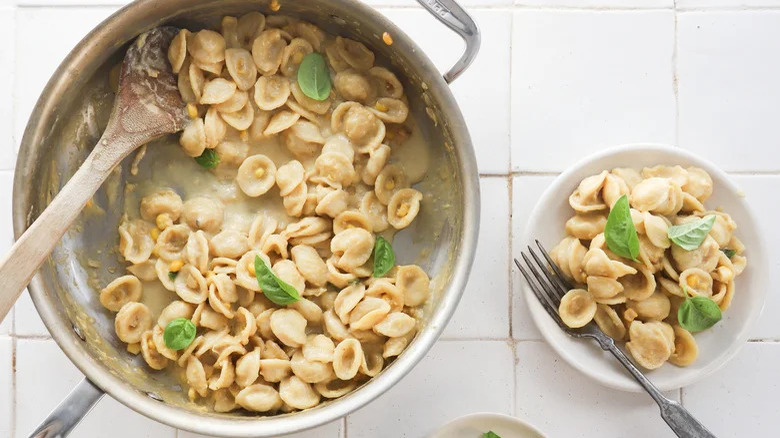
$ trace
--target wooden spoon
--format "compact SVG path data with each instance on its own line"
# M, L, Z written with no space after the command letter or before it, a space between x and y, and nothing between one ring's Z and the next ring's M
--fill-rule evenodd
M178 90L176 77L172 72L167 56L168 47L179 29L172 27L159 27L140 35L128 49L121 67L118 91L107 126L101 138L81 166L50 204L16 242L11 249L0 262L0 276L4 289L0 296L0 322L4 319L9 310L63 235L111 172L123 159L140 146L156 138L182 130L189 119L185 105Z

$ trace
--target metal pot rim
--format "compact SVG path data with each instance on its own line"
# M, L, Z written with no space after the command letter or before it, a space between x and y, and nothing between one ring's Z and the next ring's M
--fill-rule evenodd
M128 385L86 351L86 346L66 316L58 312L54 299L47 294L40 275L35 276L28 288L38 313L57 344L88 380L120 402L141 414L170 426L209 435L245 437L284 434L312 428L342 417L358 409L391 388L421 360L434 344L454 312L465 288L475 253L479 224L479 187L477 165L469 134L458 106L447 84L433 64L407 35L376 10L356 0L332 0L343 3L378 22L392 33L396 42L407 44L416 49L410 56L416 58L415 68L420 77L425 78L430 92L446 117L453 141L463 188L462 250L452 258L454 266L452 277L444 292L445 297L413 343L393 364L361 388L342 398L309 410L271 417L224 418L200 414L160 402ZM20 147L13 187L13 220L15 236L19 237L28 225L33 196L28 189L31 169L50 127L44 125L44 115L56 114L58 101L88 59L87 54L95 42L116 40L119 30L134 26L134 20L149 15L158 0L137 0L116 12L91 31L66 57L49 80L30 117ZM439 4L439 0L418 0L427 8L433 11L426 3ZM452 0L441 0L446 4L458 6ZM439 10L437 18L444 19Z

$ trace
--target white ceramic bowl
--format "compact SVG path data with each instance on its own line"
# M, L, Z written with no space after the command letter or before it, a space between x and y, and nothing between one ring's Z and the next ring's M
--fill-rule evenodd
M750 329L761 313L768 285L768 266L751 203L756 204L765 200L758 199L748 200L724 172L711 163L680 148L653 144L631 144L611 148L585 158L560 175L544 192L530 216L524 235L524 245L538 238L549 251L565 236L564 224L574 213L567 200L584 177L617 167L640 168L662 164L700 167L709 173L714 183L714 193L705 203L705 207L712 209L720 207L734 219L738 227L735 233L746 246L747 268L736 280L736 291L731 305L723 314L723 319L710 329L694 335L700 351L698 359L689 367L678 367L668 363L656 370L645 373L661 390L670 390L691 384L721 368L731 359L748 339ZM606 386L625 391L637 392L643 390L613 357L600 349L595 341L573 339L565 334L546 313L523 279L521 283L533 319L547 341L569 364Z
M427 438L478 438L488 431L492 431L502 438L545 438L545 436L534 427L518 418L502 414L492 413L475 413L460 417L446 424L432 434Z

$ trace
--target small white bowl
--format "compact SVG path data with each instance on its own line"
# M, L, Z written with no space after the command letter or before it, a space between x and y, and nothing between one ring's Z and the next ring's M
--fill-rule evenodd
M492 413L475 413L460 417L446 424L429 436L428 438L481 438L484 433L492 431L502 438L545 438L545 436L534 427L515 417L502 414Z
M714 186L713 194L705 203L705 207L712 209L720 207L734 219L738 227L735 232L746 246L747 268L736 280L736 291L731 305L723 314L723 319L710 329L694 335L700 351L698 359L689 367L678 367L668 363L656 370L645 372L649 379L662 390L672 390L694 383L724 366L747 341L750 330L762 311L768 284L767 278L768 266L753 210L742 192L724 172L711 163L680 148L653 144L630 144L611 148L585 158L560 175L544 192L530 216L524 235L524 248L538 238L549 251L565 236L564 224L574 213L567 200L584 177L617 167L640 168L657 165L699 166L711 175ZM588 376L609 387L625 391L638 392L643 390L621 365L608 353L601 350L595 341L574 339L563 332L546 312L522 278L521 283L533 319L547 341L568 363Z

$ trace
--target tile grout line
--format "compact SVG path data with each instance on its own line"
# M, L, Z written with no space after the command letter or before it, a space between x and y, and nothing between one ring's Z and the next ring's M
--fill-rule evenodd
M341 435L340 433L341 438L348 438L347 433L347 416L349 415L344 415L346 416L342 417L342 428Z
M512 338L513 328L513 302L514 292L512 263L513 247L513 238L514 234L513 225L513 179L510 175L507 179L509 215L508 222L508 255L507 259L508 279L508 311L509 331L508 335L510 339Z
M11 410L10 427L11 437L15 437L16 433L17 401L18 396L17 385L17 375L16 371L17 365L17 340L15 336L11 338L12 340L12 361L11 396Z

